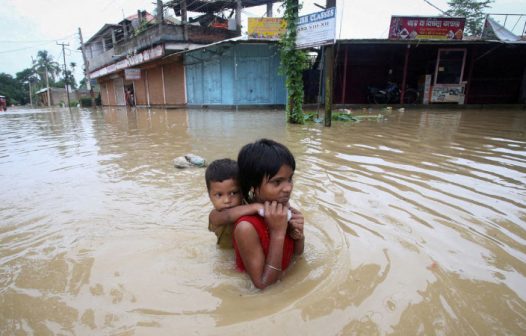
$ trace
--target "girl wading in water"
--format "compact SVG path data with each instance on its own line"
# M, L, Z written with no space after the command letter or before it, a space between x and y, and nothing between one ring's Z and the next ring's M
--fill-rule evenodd
M268 139L262 139L246 145L240 151L238 156L239 176L239 181L244 199L250 203L256 202L264 205L264 216L258 215L242 216L234 224L233 240L236 257L236 265L239 270L246 271L257 288L262 289L274 283L280 279L283 271L289 266L293 255L301 255L304 249L303 216L299 211L289 206L289 201L293 188L293 176L295 168L295 161L293 155L284 145ZM289 208L291 213L290 221L287 216Z

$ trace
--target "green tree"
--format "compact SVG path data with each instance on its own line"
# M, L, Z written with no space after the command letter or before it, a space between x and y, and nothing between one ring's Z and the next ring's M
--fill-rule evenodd
M68 75L68 81L72 88L75 89L77 88L77 84L74 75L75 69L77 65L76 62L70 62L70 69Z
M28 89L27 84L25 85L19 81L11 75L4 73L0 73L0 94L6 97L8 104L26 104L29 100Z
M307 54L302 50L296 49L296 31L299 7L298 0L288 0L284 2L285 8L284 19L287 25L285 34L281 37L280 44L281 67L280 72L285 76L288 98L286 110L288 122L300 124L304 124L303 103L304 94L303 85L303 72L306 67L307 61Z
M484 11L489 8L493 0L485 0L481 1L469 0L452 0L448 2L449 8L446 12L446 14L457 17L466 17L465 34L468 35L481 35L483 22L485 15Z
M67 79L67 84L73 89L77 89L77 84L74 76L74 72L77 65L76 62L70 62L69 67L71 69L66 69L64 73L64 71L61 72L64 74L64 78L56 82L54 86L64 88L66 83L66 77Z
M46 50L40 50L37 54L37 58L34 65L34 69L39 76L41 81L42 82L46 83L47 80L50 80L50 84L54 84L55 81L58 75L61 73L60 66ZM46 84L42 86L47 86Z
M29 85L31 85L31 92L33 101L35 101L35 92L42 87L38 83L38 77L35 72L33 68L28 68L16 73L16 80L21 87L23 87L24 94L24 98L21 103L25 105L26 97L29 97ZM26 102L30 102L28 98Z
M81 79L79 83L79 89L87 89L87 80L85 77Z

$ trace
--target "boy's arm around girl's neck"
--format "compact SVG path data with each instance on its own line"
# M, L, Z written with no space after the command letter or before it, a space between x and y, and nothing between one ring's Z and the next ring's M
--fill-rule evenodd
M260 208L263 208L263 205L258 203L253 203L251 204L241 205L227 209L219 211L215 209L212 210L209 215L209 225L208 227L209 231L216 232L220 229L226 225L231 225L241 217L244 216L257 214Z

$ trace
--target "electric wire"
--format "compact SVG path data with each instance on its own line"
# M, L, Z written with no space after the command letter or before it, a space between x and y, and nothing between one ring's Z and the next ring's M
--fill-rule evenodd
M432 3L430 2L432 1L426 0L422 0L432 7L439 11L443 14L448 16L452 16L449 14L445 11L444 11Z

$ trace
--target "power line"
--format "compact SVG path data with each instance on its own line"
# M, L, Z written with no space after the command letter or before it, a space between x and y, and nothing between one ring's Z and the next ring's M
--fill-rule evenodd
M66 36L58 38L46 40L26 40L28 41L22 40L0 40L0 43L30 43L49 42L53 42L57 40L66 39L71 37L75 35L76 34L71 34Z
M22 48L8 50L2 51L0 51L0 54L4 54L8 53L17 52L25 50L33 49L46 45L50 44L51 42L47 42L45 43ZM51 41L53 42L55 41Z
M429 1L427 0L422 0L425 2L429 5L436 9L445 15L450 16L449 14L438 7Z

